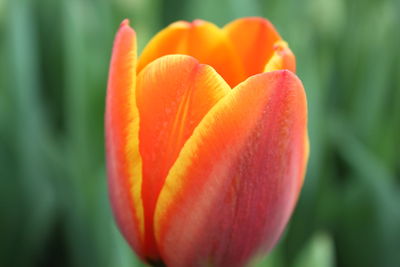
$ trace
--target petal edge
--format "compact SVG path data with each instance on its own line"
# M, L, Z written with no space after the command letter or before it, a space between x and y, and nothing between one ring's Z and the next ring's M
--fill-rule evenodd
M105 127L106 151L109 192L113 212L120 230L131 246L141 257L143 257L142 240L144 226L143 215L143 208L140 197L141 181L141 160L138 149L138 121L139 119L135 102L136 64L136 35L133 29L129 25L129 21L124 19L116 35L113 47L107 89L105 120Z

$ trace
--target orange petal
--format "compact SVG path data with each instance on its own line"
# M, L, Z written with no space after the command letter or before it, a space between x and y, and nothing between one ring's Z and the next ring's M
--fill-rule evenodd
M183 55L169 55L158 59L146 66L138 76L137 87L137 101L140 117L140 150L143 161L143 176L142 195L145 213L145 219L146 255L155 260L158 256L153 233L153 216L156 202L160 191L170 168L175 161L182 147L202 118L209 110L214 105L231 90L228 84L208 65L202 65L194 58Z
M136 64L136 36L134 30L129 27L129 23L126 19L121 25L115 39L110 67L106 104L105 121L106 143L106 150L109 190L113 211L120 229L122 233L136 252L143 257L143 250L142 245L143 241L144 227L143 207L141 201L140 191L141 189L141 159L139 154L138 141L138 129L139 121L137 108L135 102Z
M250 17L236 20L228 24L224 28L224 30L228 35L237 52L240 57L245 69L245 73L247 77L263 72L265 65L272 56L274 52L273 45L281 38L271 23L266 19L258 17Z
M280 40L275 43L273 47L274 51L273 55L265 67L264 72L274 71L276 70L287 69L293 72L297 71L296 70L296 63L294 54L292 52L285 41Z
M305 93L300 80L291 72L285 70L265 73L250 78L233 90L210 110L200 123L184 146L177 160L171 169L158 199L154 222L156 239L164 262L169 266L242 266L261 247L268 251L276 243L288 220L296 202L303 180L308 153L306 124L307 112Z
M200 20L196 20L192 23L181 21L174 23L156 35L143 50L138 63L138 73L148 64L154 60L164 55L173 54L181 54L193 56L202 63L210 65L226 80L229 85L234 86L245 79L243 67L238 56L235 52L234 48L225 32L213 24Z

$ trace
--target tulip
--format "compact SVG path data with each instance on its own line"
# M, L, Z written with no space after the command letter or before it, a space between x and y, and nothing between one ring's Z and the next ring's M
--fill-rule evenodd
M109 190L112 208L120 231L138 256L150 264L172 266L244 266L257 252L268 252L278 240L286 225L297 201L303 182L308 157L307 108L305 92L301 82L295 74L295 57L270 22L262 18L243 18L232 22L221 29L206 21L196 20L192 23L181 21L174 23L156 35L137 58L136 35L128 20L123 21L115 38L110 67L105 114L106 150Z

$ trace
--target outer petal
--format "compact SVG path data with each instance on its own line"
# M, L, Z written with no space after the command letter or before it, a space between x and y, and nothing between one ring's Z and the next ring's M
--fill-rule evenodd
M197 127L183 148L177 160L171 169L159 197L155 217L155 232L161 255L168 266L233 266L242 266L261 246L267 251L276 243L288 220L296 202L303 180L308 153L308 147L306 125L306 102L305 93L301 83L295 75L288 71L277 71L262 74L252 77L240 85L214 106Z
M148 64L154 60L164 55L173 54L183 54L193 56L202 63L212 66L232 87L245 79L243 67L237 54L230 40L227 36L225 32L213 24L202 20L196 20L192 23L181 21L172 24L154 37L145 48L140 57L138 64L138 73Z
M151 259L156 259L158 255L153 233L153 216L156 202L160 191L170 168L175 161L182 147L202 118L215 104L231 90L228 84L208 65L202 65L194 58L182 55L169 55L156 60L151 63L139 74L137 84L137 101L140 117L140 150L143 160L143 177L142 194L145 213L146 253Z
M228 24L224 28L224 30L228 35L243 63L245 69L246 77L248 77L263 72L265 66L274 53L273 45L281 38L274 27L268 20L258 17L250 17L236 20Z
M105 118L106 150L109 190L113 211L121 232L137 253L143 257L143 250L142 245L143 241L144 225L143 208L140 194L141 186L141 158L139 154L138 139L138 130L139 120L137 108L135 102L136 64L136 37L135 32L129 27L127 19L122 24L116 36L113 49L110 69L107 93Z

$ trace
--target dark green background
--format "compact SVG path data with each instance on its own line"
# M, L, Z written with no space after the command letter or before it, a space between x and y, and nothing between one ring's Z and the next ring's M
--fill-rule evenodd
M103 124L104 102L108 68L113 39L119 24L125 18L129 18L138 35L140 48L159 30L175 20L200 18L212 21L221 26L238 17L253 15L263 16L271 20L297 56L298 73L307 91L309 106L309 128L311 143L311 154L305 186L298 206L285 235L270 256L254 261L255 266L327 267L332 266L400 266L400 161L398 152L400 148L400 1L290 0L263 1L215 0L192 1L132 0L62 0L0 0L0 255L0 266L41 266L124 267L141 265L120 235L113 222L107 196L104 157Z

